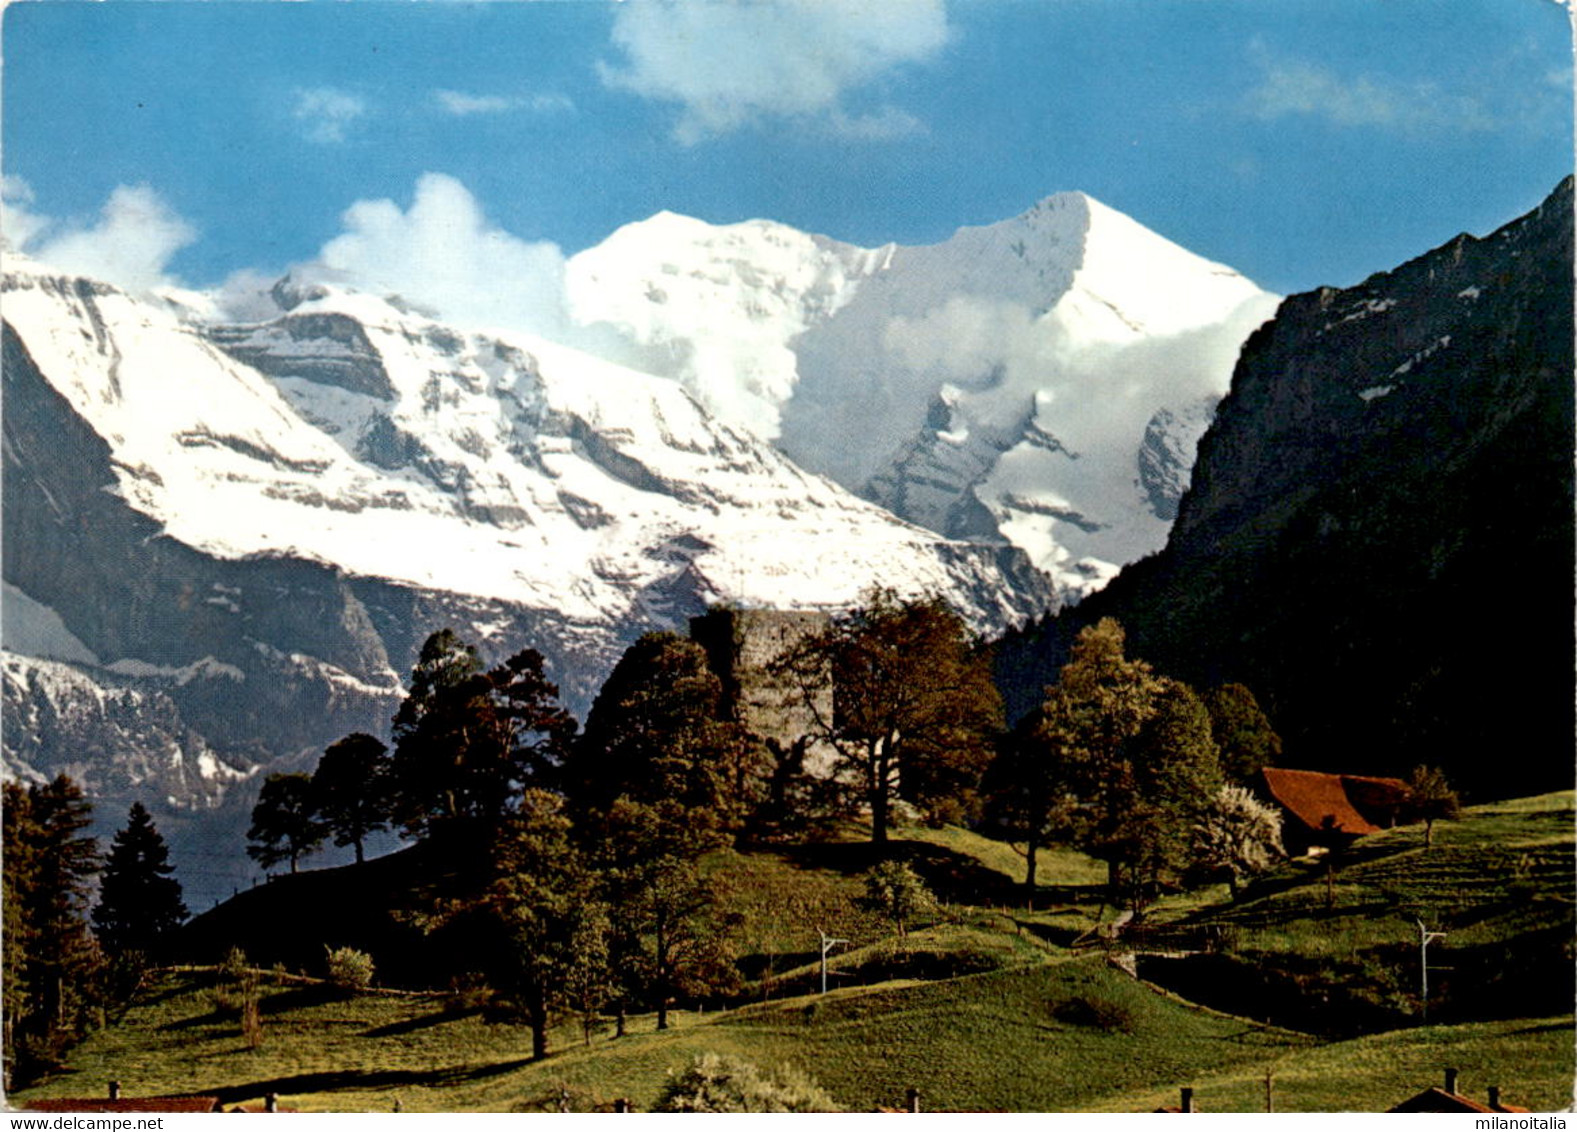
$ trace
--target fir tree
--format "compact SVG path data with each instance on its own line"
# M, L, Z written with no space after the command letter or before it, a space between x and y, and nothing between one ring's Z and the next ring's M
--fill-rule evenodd
M112 959L139 953L151 958L159 954L161 942L186 919L188 912L183 902L181 887L168 860L169 850L143 803L134 802L129 811L127 825L114 836L102 878L99 901L92 914L94 929L101 946Z
M91 822L91 806L74 780L62 774L49 783L22 788L8 783L4 794L5 908L5 1024L7 1077L24 1078L55 1061L66 1045L87 1031L100 1001L97 983L102 960L85 920L89 888L101 865L96 841L83 833Z

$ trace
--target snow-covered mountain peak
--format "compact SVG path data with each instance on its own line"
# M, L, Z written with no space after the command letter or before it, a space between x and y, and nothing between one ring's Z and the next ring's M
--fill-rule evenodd
M718 418L771 440L800 463L942 534L1004 540L1023 548L1073 597L1099 587L1122 564L1160 547L1209 408L1225 392L1238 346L1278 301L1232 269L1197 256L1083 192L1063 192L997 224L961 228L938 245L860 248L763 220L720 226L666 212L623 229L568 264L570 307L577 321L612 325L649 354L643 366L675 378Z

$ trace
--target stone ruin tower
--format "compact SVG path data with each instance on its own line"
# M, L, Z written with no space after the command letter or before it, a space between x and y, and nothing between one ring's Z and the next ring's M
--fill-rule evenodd
M830 723L833 705L833 691L830 670L821 686L812 689L809 703L803 688L795 680L772 671L772 663L805 638L827 629L830 619L826 612L741 609L720 606L690 620L690 637L706 651L710 666L722 682L724 714L762 739L782 768L787 764L822 776L831 773L831 749L817 738L816 715Z

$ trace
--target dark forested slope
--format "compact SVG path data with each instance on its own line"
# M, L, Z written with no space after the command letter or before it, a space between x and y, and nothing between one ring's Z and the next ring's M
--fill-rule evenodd
M1572 181L1568 178L1539 208L1484 239L1466 236L1348 290L1325 289L1292 297L1245 345L1231 387L1199 449L1192 482L1165 550L1125 570L1106 590L1059 617L1008 638L999 648L999 675L1014 715L1029 709L1055 675L1079 627L1115 615L1129 631L1129 649L1171 674L1202 685L1239 680L1254 689L1286 741L1288 765L1394 774L1422 761L1441 765L1473 797L1507 796L1570 785L1573 735L1573 336Z

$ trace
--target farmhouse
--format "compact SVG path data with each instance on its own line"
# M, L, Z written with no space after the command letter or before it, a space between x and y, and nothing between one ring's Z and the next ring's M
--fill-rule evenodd
M1268 767L1261 770L1256 783L1257 793L1283 811L1283 842L1289 854L1300 855L1313 848L1339 846L1396 824L1406 796L1407 786L1401 779L1348 775Z
M1488 1088L1486 1101L1480 1102L1458 1092L1458 1069L1447 1068L1443 1086L1432 1086L1390 1108L1389 1113L1524 1113L1530 1111L1525 1107L1502 1103L1499 1088L1495 1086Z

